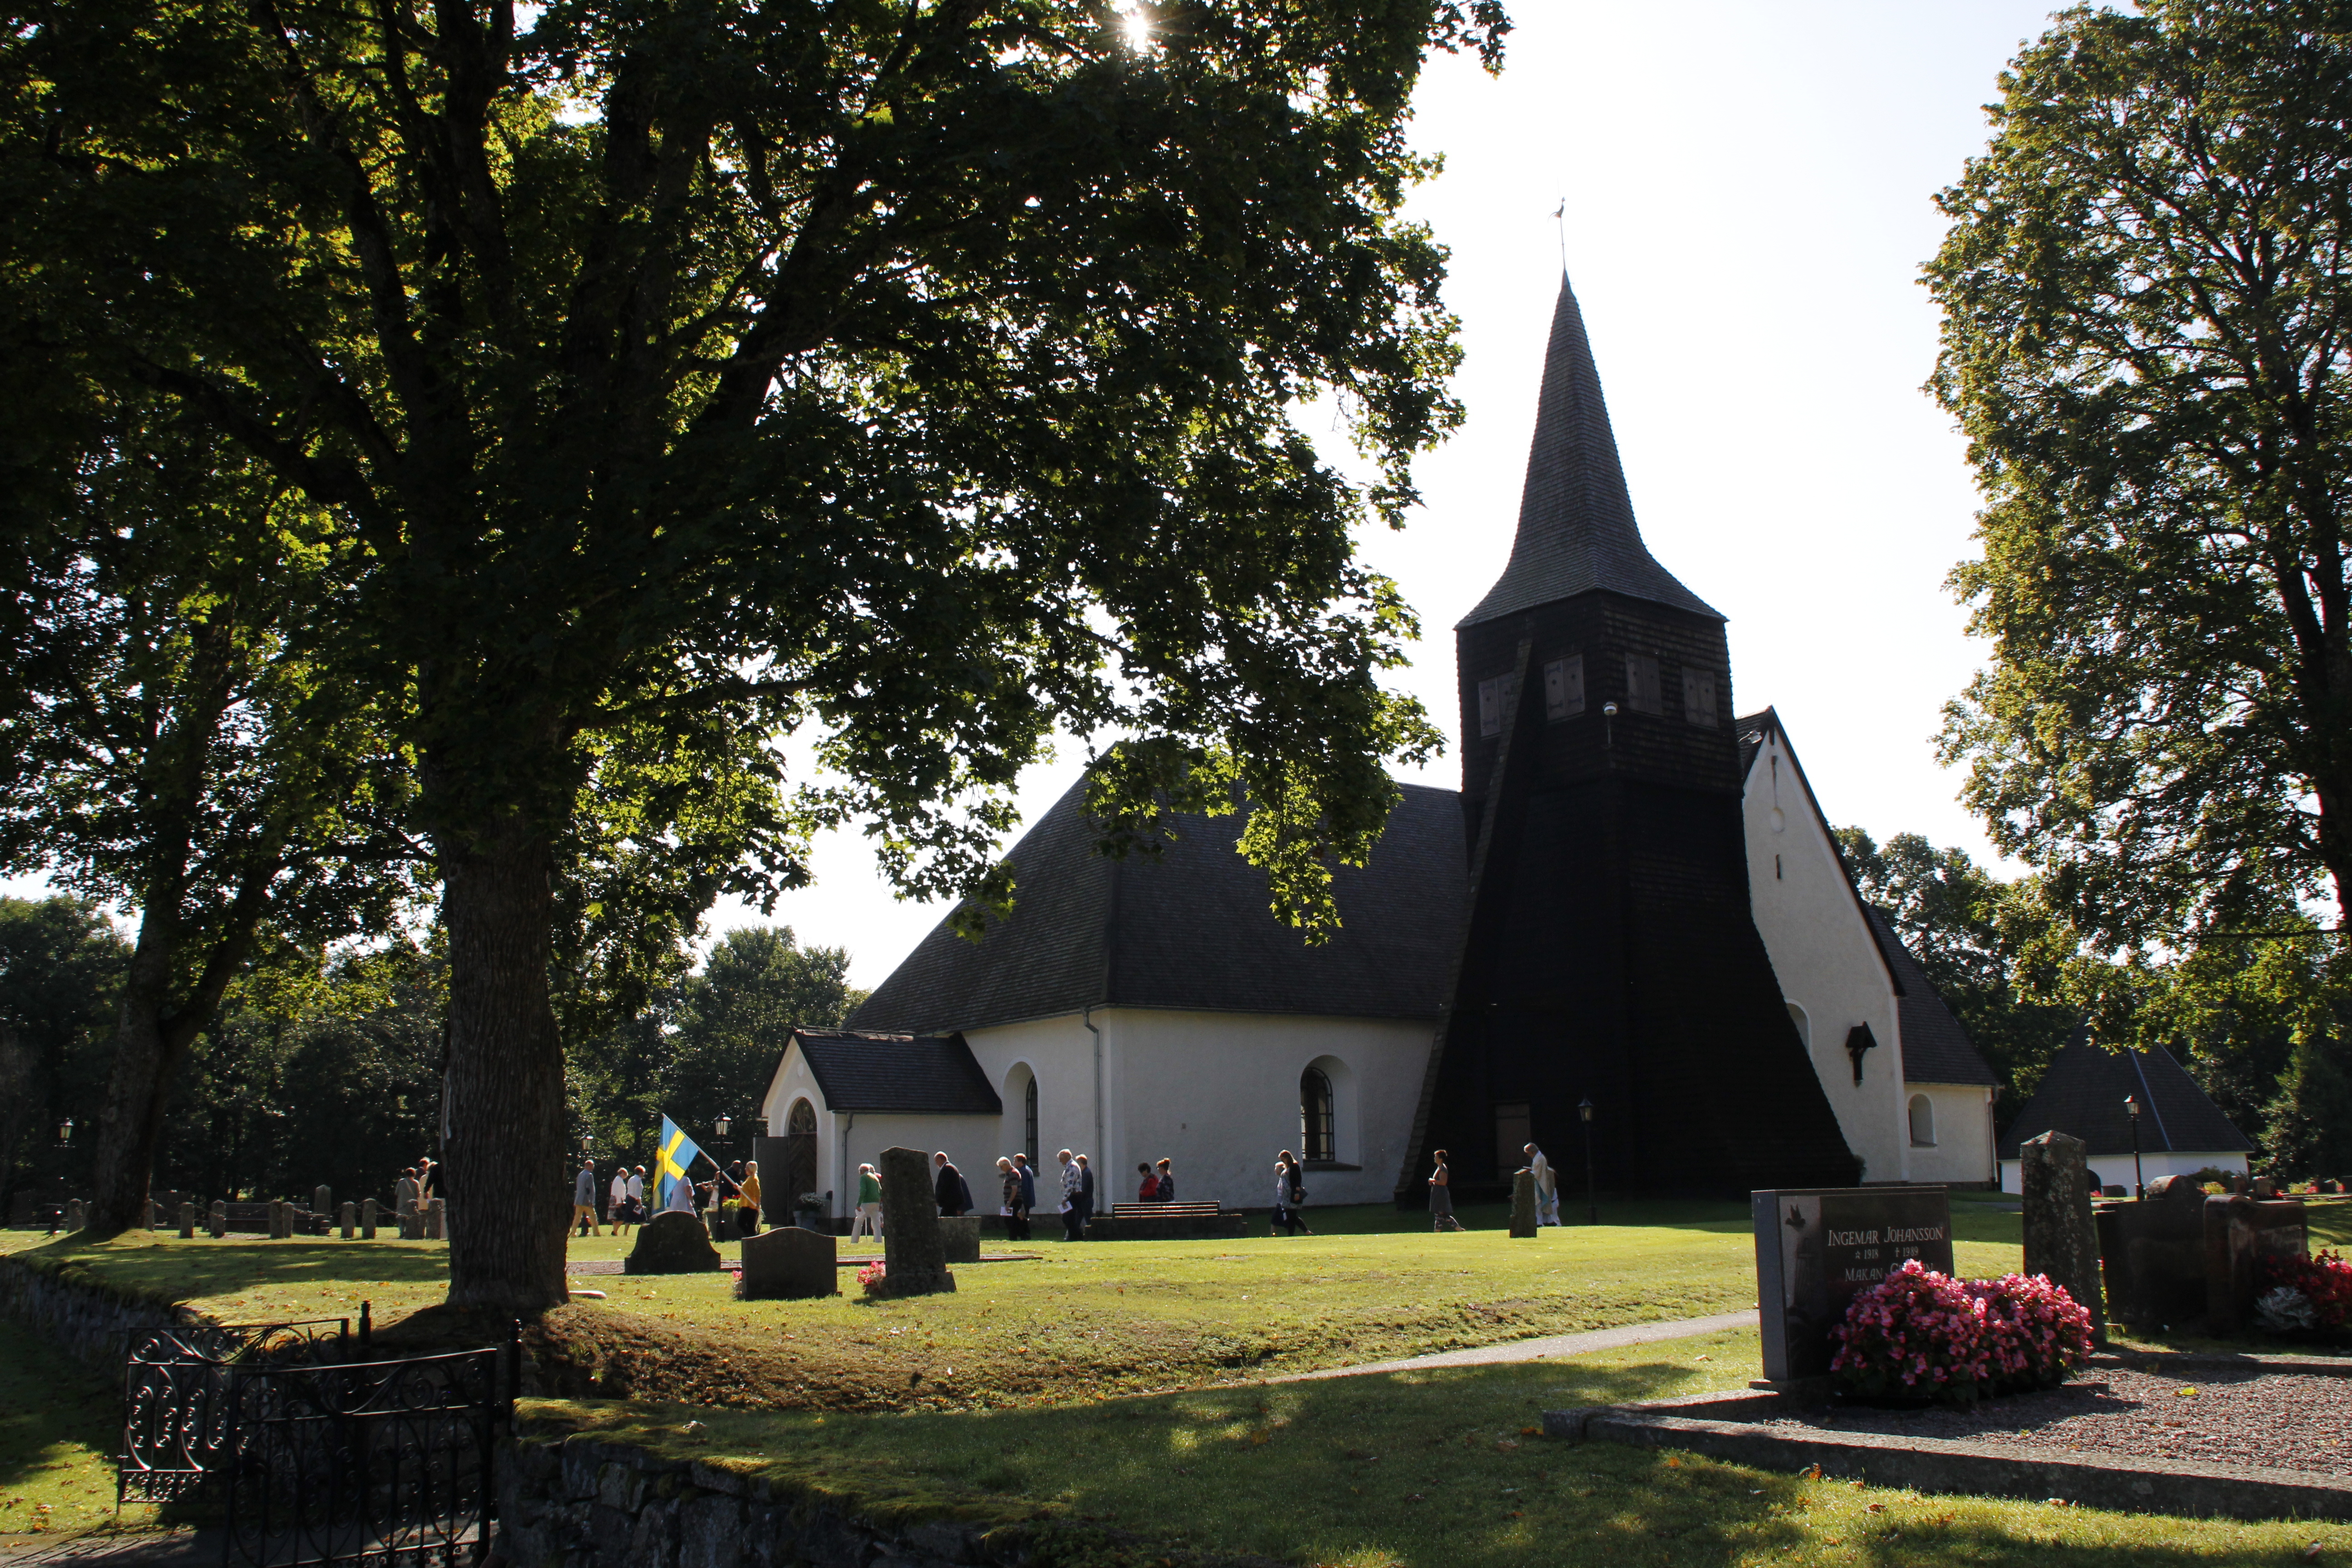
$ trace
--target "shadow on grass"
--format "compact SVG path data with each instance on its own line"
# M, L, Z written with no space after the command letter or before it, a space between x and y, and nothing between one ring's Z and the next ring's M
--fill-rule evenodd
M163 1242L134 1233L110 1242L92 1242L70 1236L13 1255L37 1267L64 1270L87 1268L109 1285L160 1300L181 1301L250 1289L379 1280L388 1283L438 1285L446 1279L447 1252L438 1244L237 1237Z
M1609 1365L1451 1369L1310 1384L1194 1391L1069 1407L872 1417L809 1412L763 1413L586 1403L533 1405L533 1415L593 1428L679 1458L763 1470L886 1519L950 1515L985 1524L1048 1519L1119 1533L1127 1545L1083 1549L1095 1561L1162 1562L1158 1553L1244 1553L1337 1568L1512 1568L1529 1563L1726 1565L1780 1556L1893 1563L2191 1563L2295 1561L2314 1525L2256 1526L2075 1513L2042 1506L1874 1490L1614 1445L1570 1447L1537 1435L1542 1408L1649 1399L1688 1390L1696 1381L1690 1360L1657 1358ZM1046 1542L1040 1562L1071 1554Z
M101 1489L105 1504L110 1511L113 1489L110 1457L119 1436L120 1394L111 1381L73 1361L24 1323L0 1317L0 1532L26 1530L44 1502L55 1515L71 1510L76 1523L86 1524Z

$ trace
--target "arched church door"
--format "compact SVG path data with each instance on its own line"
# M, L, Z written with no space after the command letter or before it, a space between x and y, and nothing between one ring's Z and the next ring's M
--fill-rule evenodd
M809 1100L795 1100L789 1113L784 1139L782 1181L778 1190L782 1200L776 1206L786 1215L796 1218L802 1194L824 1190L818 1184L817 1116Z

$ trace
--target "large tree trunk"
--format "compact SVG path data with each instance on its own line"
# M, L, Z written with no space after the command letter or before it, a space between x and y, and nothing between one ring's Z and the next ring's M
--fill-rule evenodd
M172 1079L196 1031L184 1019L166 1017L174 943L169 932L158 928L174 923L170 911L143 910L141 931L128 969L115 1033L107 1095L101 1110L95 1159L93 1198L84 1232L103 1238L145 1224L153 1167L160 1144Z
M444 913L450 959L445 1197L450 1246L449 1306L529 1316L568 1300L564 1268L571 1190L563 1162L563 1068L561 1044L547 993L553 907L549 847L542 837L512 831L443 853Z

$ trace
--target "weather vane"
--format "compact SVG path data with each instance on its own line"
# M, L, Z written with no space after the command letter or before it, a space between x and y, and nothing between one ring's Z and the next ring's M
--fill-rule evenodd
M1565 273L1565 198L1563 195L1553 215L1558 231L1562 272Z

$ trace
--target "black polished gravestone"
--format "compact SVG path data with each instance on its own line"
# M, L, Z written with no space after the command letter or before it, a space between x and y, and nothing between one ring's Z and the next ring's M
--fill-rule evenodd
M1925 1268L1949 1275L1954 1266L1948 1194L1942 1187L1757 1190L1751 1195L1765 1377L1774 1383L1827 1376L1833 1348L1830 1331L1842 1321L1853 1296L1916 1258Z

